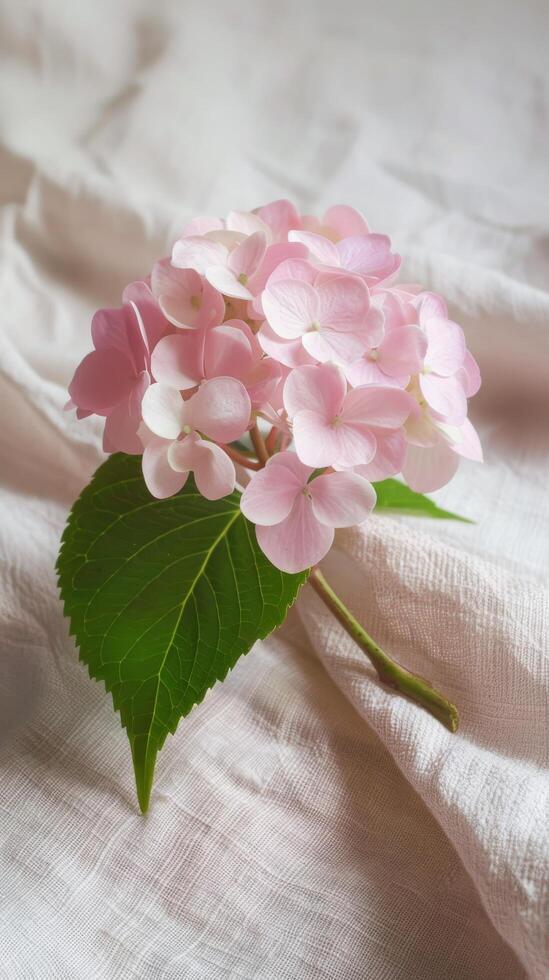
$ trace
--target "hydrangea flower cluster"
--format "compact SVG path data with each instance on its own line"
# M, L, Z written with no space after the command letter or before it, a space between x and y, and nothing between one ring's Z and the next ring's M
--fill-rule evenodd
M444 299L419 287L395 283L401 261L387 236L371 233L362 215L348 206L333 206L320 219L299 214L291 203L281 199L249 213L231 212L226 219L199 217L187 224L169 256L158 261L148 279L127 286L120 308L98 310L92 321L93 350L80 364L68 389L79 419L94 413L105 418L104 451L141 454L144 479L152 495L162 499L179 491L192 472L200 494L218 500L235 489L238 463L241 485L252 472L241 498L241 510L256 526L259 545L275 566L292 573L316 564L331 547L335 528L362 523L375 505L374 481L401 474L411 488L422 492L436 490L452 478L461 457L482 460L480 441L467 416L467 401L480 387L480 374L459 325L450 320ZM239 442L250 433L256 458ZM257 420L270 429L264 441Z

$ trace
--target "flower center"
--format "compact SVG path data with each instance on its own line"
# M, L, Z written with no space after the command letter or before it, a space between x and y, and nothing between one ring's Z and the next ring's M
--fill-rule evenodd
M321 329L321 325L319 321L316 320L311 322L309 329L309 331L318 331Z
M200 296L194 294L191 298L190 302L191 306L194 310L199 311L200 309L201 304L201 300Z
M309 486L306 484L302 489L301 493L308 499L312 499L312 496L309 489Z
M368 355L368 359L371 361L377 361L379 357L379 352L377 348L373 348Z
M245 273L241 273L238 277L238 282L239 282L244 286L246 286L248 281L248 277Z
M190 434L192 430L190 426L186 424L182 426L182 432L185 436Z
M332 428L338 428L341 424L342 420L340 416L338 415L337 415L332 419L331 424Z

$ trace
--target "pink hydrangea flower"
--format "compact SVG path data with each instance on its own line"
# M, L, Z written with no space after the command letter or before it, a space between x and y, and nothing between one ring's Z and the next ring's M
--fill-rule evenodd
M421 293L415 301L418 312L419 324L427 340L427 348L419 381L423 397L430 407L440 416L450 422L460 424L467 416L467 400L464 384L465 376L463 372L466 353L466 345L462 329L459 325L449 320L446 305L440 296L429 293Z
M257 209L257 215L262 222L269 228L272 242L287 242L289 232L294 229L300 229L302 226L302 220L294 205L287 200L281 199L270 203Z
M400 256L391 250L391 241L387 236L377 234L355 235L342 239L335 244L326 237L310 232L302 231L291 231L288 240L307 246L311 259L323 267L340 270L361 276L370 287L385 281L397 272L401 262Z
M335 243L342 239L356 235L364 235L369 234L370 230L362 213L347 205L336 205L327 209L323 216L319 220L316 216L308 215L302 216L300 225L296 226L297 230L301 228L322 236Z
M148 432L147 444L143 454L143 471L146 483L153 495L160 497L170 496L184 485L189 473L193 471L200 493L209 499L217 499L231 492L235 484L234 465L225 452L215 442L228 443L242 436L248 427L251 409L250 399L243 385L235 379L219 377L203 383L195 394L185 401L176 388L157 383L150 386L143 398L142 413ZM214 441L205 442L203 436Z
M379 301L379 308L383 315L383 321L379 326L377 333L372 337L371 344L360 359L345 368L346 377L353 386L369 384L394 385L405 388L409 384L411 375L415 374L422 369L427 348L427 338L421 329L412 323L407 322L403 305L395 294L385 292L373 301Z
M482 463L483 455L478 434L469 420L465 419L458 425L450 425L436 417L425 402L416 403L405 424L407 446L402 468L403 476L410 487L419 492L431 492L442 487L454 476L459 464L460 456Z
M202 237L192 236L180 239L174 246L172 254L172 265L180 269L192 269L204 277L214 288L227 297L251 301L261 291L274 268L287 257L304 254L303 246L290 243L268 245L266 236L261 230L245 237L239 232L211 232Z
M217 325L222 323L225 315L225 302L221 293L192 268L182 269L174 267L169 258L164 258L154 265L151 277L151 288L161 310L168 321L176 327L198 330Z
M123 293L123 307L99 310L93 318L91 331L95 350L88 354L79 365L69 386L69 393L73 404L77 406L80 415L95 414L106 417L104 436L104 448L106 452L120 451L132 454L141 454L143 446L137 434L141 419L141 401L151 381L151 354L160 338L164 336L170 328L145 282L136 282L129 285Z
M302 462L313 467L332 466L338 468L352 467L372 462L377 450L376 432L380 429L394 430L402 426L413 407L413 401L409 394L398 388L386 386L367 386L349 390L343 372L333 363L299 368L291 372L284 386L284 404L292 425L296 452Z
M192 472L200 492L212 500L231 492L235 485L235 462L256 471L270 454L272 458L243 494L243 506L255 515L263 549L278 567L295 570L313 564L331 543L334 527L363 518L373 502L370 482L401 474L414 490L434 491L452 478L461 456L480 461L483 450L467 415L468 400L480 387L480 373L459 326L450 319L443 299L416 286L391 282L401 262L387 236L372 234L361 212L341 204L330 208L319 218L300 214L290 201L276 200L252 211L230 211L225 218L200 216L187 223L170 257L156 262L149 280L128 286L120 309L98 311L91 326L94 348L77 369L70 386L71 402L80 419L95 412L105 418L104 449L142 454L145 480L152 493L161 498L177 492ZM244 435L259 417L271 425L263 451L255 428L252 442L258 454L256 461L229 444ZM313 478L312 467L329 470Z
M293 452L283 452L271 458L265 468L254 475L242 495L241 508L244 515L255 524L258 543L269 560L281 570L292 573L301 571L318 563L330 549L334 536L334 528L351 526L363 522L375 505L376 496L372 485L359 475L349 472L334 472L312 477L313 469L303 464Z
M299 278L295 275L296 261L294 265L294 278L280 279L278 273L270 278L262 296L262 304L270 328L281 338L294 341L300 338L306 352L319 361L335 360L340 363L351 363L362 355L367 346L370 332L379 323L379 313L371 308L368 288L359 277L336 274L322 274L304 262L299 263Z
M283 372L281 367L274 359L264 357L257 338L246 323L240 320L229 320L202 333L180 331L175 335L167 336L157 344L152 357L152 370L157 381L184 391L194 388L204 380L219 377L235 378L242 382L248 393L253 409L258 410L271 399Z

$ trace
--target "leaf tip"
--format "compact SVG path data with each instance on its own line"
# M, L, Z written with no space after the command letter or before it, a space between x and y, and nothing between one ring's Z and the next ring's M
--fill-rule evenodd
M150 741L146 736L139 736L132 742L132 753L137 797L141 813L145 815L149 808L157 754L157 748L151 746Z

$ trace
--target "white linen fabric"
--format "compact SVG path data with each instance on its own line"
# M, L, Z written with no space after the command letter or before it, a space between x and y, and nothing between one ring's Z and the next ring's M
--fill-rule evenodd
M0 43L2 50L0 432L0 976L7 978L337 980L514 980L549 976L548 571L549 547L549 137L548 6L538 2L311 2L243 3L112 0L9 3L0 2ZM307 586L279 634L258 645L170 737L159 759L152 807L145 819L137 813L128 745L109 700L79 664L58 597L53 566L68 508L102 458L97 421L77 422L63 410L70 373L90 345L89 322L95 307L117 304L124 284L147 273L189 215L249 207L285 195L310 212L341 200L363 209L375 230L388 231L406 258L404 277L445 293L481 364L486 382L472 412L486 447L486 465L465 464L438 501L477 520L476 527L406 518L370 520L361 530L340 533L325 574L369 630L395 657L435 682L461 709L461 730L453 737L424 711L380 687L369 664Z

